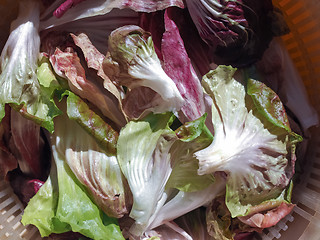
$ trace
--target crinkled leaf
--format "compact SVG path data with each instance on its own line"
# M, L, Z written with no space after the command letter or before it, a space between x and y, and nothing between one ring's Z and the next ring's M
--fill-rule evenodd
M50 56L50 60L55 71L58 75L68 80L69 86L72 92L89 101L97 107L98 107L103 114L110 119L119 126L123 126L126 121L123 115L118 106L118 104L112 95L110 96L108 91L103 87L102 81L98 81L100 80L97 75L89 76L93 78L87 78L85 69L81 64L80 59L76 53L70 48L62 52L58 47L54 54Z
M206 127L205 124L206 114L204 116L194 121L186 123L175 131L177 136L179 137L179 140L174 143L170 151L172 160L173 169L167 184L165 188L175 188L181 191L186 192L192 192L202 190L206 188L214 182L214 177L211 175L198 175L197 170L199 168L198 161L195 157L194 153L202 149L207 147L212 141L213 137Z
M95 46L92 43L88 37L85 33L81 33L77 35L71 34L71 35L76 45L81 48L82 51L87 62L88 67L97 70L97 75L101 77L103 79L105 88L116 97L120 105L122 99L123 89L122 89L110 80L107 75L103 72L102 65L105 55L99 52Z
M1 87L0 94L0 102L2 107L8 102L11 106L25 116L25 117L34 121L41 126L47 128L51 133L53 130L53 118L60 114L52 98L52 94L53 90L50 86L50 81L54 82L56 81L49 69L43 70L49 66L44 66L43 59L39 64L38 62L40 43L40 39L38 31L39 19L39 4L35 1L24 1L20 3L20 12L18 17L12 24L12 30L1 55L1 68L0 83ZM43 85L43 76L50 77L45 80L47 84ZM0 111L3 113L3 109Z
M40 189L36 195L31 199L23 214L22 221L23 225L30 224L37 226L42 236L47 236L52 233L61 233L71 231L78 232L92 239L105 239L106 236L111 239L124 239L116 220L105 215L92 201L85 188L77 179L65 161L65 155L58 150L56 141L52 146L53 158L54 160L50 176L44 185Z
M210 146L196 153L197 158L200 166L198 172L200 174L206 174L221 171L225 172L227 176L226 197L226 203L232 217L247 215L251 207L268 200L277 198L290 182L291 173L287 175L287 170L291 168L290 161L295 150L291 148L292 144L289 139L289 135L283 138L283 131L278 132L279 136L268 125L264 125L265 120L261 120L253 113L252 109L247 108L245 99L246 95L244 86L233 78L235 69L224 66L220 66L215 70L208 73L203 79L203 85L206 92L210 95L214 102L212 109L212 120L214 127L214 140Z
M308 129L319 124L319 117L314 107L310 105L307 92L303 81L294 64L293 60L281 39L282 38L274 38L271 42L268 48L264 53L262 58L255 66L258 73L261 77L258 79L274 90L279 96L283 103L293 116L294 115L296 120L301 126L303 133L306 137L309 134Z
M296 142L302 141L302 137L296 134L291 130L284 106L281 101L279 97L273 90L268 87L263 83L253 79L249 78L247 81L247 92L251 97L258 111L272 124L280 128L285 129L287 133L288 133L292 136L292 140L296 139Z

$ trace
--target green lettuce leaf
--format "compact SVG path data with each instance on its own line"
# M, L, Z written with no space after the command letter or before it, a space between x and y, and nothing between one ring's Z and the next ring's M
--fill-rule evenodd
M99 142L96 139L93 135L88 134L82 126L75 121L68 119L67 115L63 115L55 119L56 128L55 132L52 136L52 143L56 142L56 149L62 155L76 177L86 188L93 201L109 216L120 218L128 212L126 205L126 199L129 192L125 183L115 154L114 153L115 149L111 148L109 152L99 146L108 144L101 144L105 142L109 143L107 138ZM112 139L115 141L118 135L108 124L104 122L89 110L88 112L81 112L81 116L89 122L94 129L98 132L101 124L101 132L106 133L102 130L108 129L109 135L116 134ZM67 97L69 101L70 96ZM84 110L84 108L79 109Z
M250 213L250 209L266 201L278 198L290 183L295 159L294 154L294 145L297 141L291 139L292 134L288 131L289 127L286 121L285 110L277 101L272 102L276 93L270 93L271 89L265 89L268 96L264 96L264 100L257 106L251 103L244 86L233 78L236 69L226 66L220 66L215 70L209 72L203 79L203 86L208 95L212 98L214 103L212 107L212 120L214 128L214 139L210 146L195 153L196 156L199 161L199 167L198 172L200 175L218 172L225 172L227 179L225 200L232 217L244 216ZM265 114L260 114L262 110ZM276 110L279 114L275 114ZM265 117L267 114L269 118Z
M70 119L74 120L94 138L102 149L104 149L108 155L116 155L116 146L119 134L108 124L104 120L104 119L93 110L89 108L91 107L87 103L74 93L67 91L67 114Z
M170 151L172 162L173 169L169 179L167 183L166 188L175 188L181 191L186 192L192 192L202 190L206 188L214 182L214 176L209 174L205 175L198 175L197 170L199 166L198 162L194 155L194 153L200 150L209 146L212 141L213 137L209 130L207 128L205 124L206 114L198 119L194 121L186 123L180 127L175 131L179 139L173 145Z
M284 106L279 97L274 91L263 83L251 78L247 78L247 93L251 98L255 108L255 111L262 115L260 119L264 118L265 120L269 122L268 127L272 131L276 131L278 136L283 135L285 138L288 134L293 145L297 143L302 141L303 139L302 137L291 130ZM281 129L283 130L281 134ZM274 130L272 129L277 128Z
M177 137L173 131L168 127L172 121L172 113L158 114L159 115L150 114L142 121L130 121L120 132L117 148L117 156L121 169L127 180L133 196L133 205L129 216L135 220L135 222L129 231L136 236L141 236L147 229L153 219L155 218L158 211L165 202L167 197L165 190L165 186L171 172L171 164L169 152L170 148Z
M105 239L106 235L110 239L124 239L121 232L116 219L107 217L92 201L84 188L79 182L74 175L59 152L52 145L53 156L54 160L49 178L34 197L30 201L25 209L24 213L21 220L24 225L31 224L35 225L39 230L42 237L48 236L52 233L61 233L71 231L78 232L92 239Z
M40 39L38 29L39 25L40 7L37 1L20 1L20 10L18 18L11 25L12 30L4 48L1 54L0 65L0 114L1 120L4 115L4 108L5 104L9 104L27 118L32 120L41 126L47 128L51 133L53 130L53 118L61 113L52 100L52 86L49 81L54 82L56 81L52 73L48 70L49 66L44 63L42 59L38 63L40 52Z

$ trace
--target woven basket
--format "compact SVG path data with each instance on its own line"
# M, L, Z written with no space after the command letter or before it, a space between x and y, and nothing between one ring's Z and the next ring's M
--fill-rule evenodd
M299 73L302 78L311 103L319 115L320 111L320 23L320 0L274 0L274 4L278 6L283 12L291 31L291 33L283 37L284 43ZM280 221L276 226L266 230L260 235L256 237L259 240L269 240L273 239L290 240L320 240L320 131L317 129L313 129L311 138L305 160L305 168L299 184L295 186L293 196L293 201L296 205L292 213ZM20 239L33 240L41 239L38 230L32 226L25 227L20 223L23 207L8 184L4 181L0 181L0 240L10 239L11 240L16 240ZM0 14L6 18L9 25L9 18L3 7L10 0L0 0ZM4 32L0 32L0 47L2 48L3 41L5 36ZM2 30L7 26L0 26ZM10 4L14 7L12 3L17 1L11 1Z

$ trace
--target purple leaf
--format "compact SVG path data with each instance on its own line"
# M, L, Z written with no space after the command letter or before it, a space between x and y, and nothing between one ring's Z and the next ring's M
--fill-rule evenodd
M45 145L44 141L41 134L40 126L32 121L25 118L16 111L12 110L11 113L11 126L12 140L11 149L18 160L19 166L23 173L37 178L41 178L43 174L42 163L42 158Z
M25 175L19 170L18 169L9 173L9 180L12 188L14 192L18 197L22 203L26 205L29 201L38 191L44 183L44 182L38 179L34 179Z
M59 6L54 12L53 15L58 18L62 17L64 14L66 12L72 7L85 0L67 0Z
M175 83L185 101L185 103L181 109L183 114L182 119L184 121L191 121L197 119L203 115L205 110L202 87L195 71L193 67L186 51L184 45L183 41L179 33L179 29L175 23L170 17L167 10L164 17L165 25L165 31L163 35L161 48L164 64L164 69L167 74Z

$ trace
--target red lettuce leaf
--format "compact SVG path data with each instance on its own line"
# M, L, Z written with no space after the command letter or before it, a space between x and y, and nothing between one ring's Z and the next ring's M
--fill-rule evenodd
M182 118L182 122L188 121L192 121L199 118L204 114L205 108L203 96L203 92L201 84L188 56L182 39L179 33L179 29L175 23L170 17L170 13L166 11L164 16L165 26L165 31L163 35L162 40L161 50L163 58L164 66L164 70L168 75L175 83L185 101L185 102L181 110L183 114L180 118Z
M7 179L7 173L12 170L16 169L18 167L18 163L16 158L15 157L11 152L8 145L9 142L11 137L10 120L10 113L11 109L7 104L5 107L5 115L0 123L0 178L3 179Z
M43 161L42 157L44 153L45 145L44 140L41 135L41 127L32 121L25 118L16 111L12 110L11 113L11 126L12 140L11 149L18 160L19 166L22 172L33 177L37 178L41 178L43 175Z
M165 9L169 7L175 6L177 7L184 8L184 0L156 0L158 1L152 0L115 0L111 1L107 0L105 2L101 1L100 11L95 14L93 11L93 16L99 14L106 13L114 8L118 8L121 9L125 8L129 8L137 12L154 12ZM56 18L60 18L69 10L77 5L79 6L76 7L81 10L83 7L85 11L85 9L90 8L90 1L87 1L87 4L83 5L78 5L80 3L85 0L66 0L56 9L54 10L53 14ZM96 7L100 4L92 3L92 7Z
M248 216L240 217L239 216L239 220L244 223L254 228L260 228L262 229L271 227L275 225L283 218L289 214L293 209L295 205L283 202L279 205L279 206L266 212L267 213L259 212Z
M68 47L64 52L57 48L54 54L50 58L50 60L56 73L61 76L68 79L69 86L72 92L83 98L88 100L94 105L99 108L102 113L116 124L123 127L126 121L122 113L119 109L117 101L104 87L102 81L99 81L97 74L95 79L88 79L84 68L81 64L80 59L74 50Z
M211 56L211 60L217 64L222 65L231 65L234 67L242 67L247 66L259 60L274 36L278 34L274 28L274 8L271 0L259 1L245 0L235 1L213 0L205 0L200 2L196 0L186 0L187 7L201 37L208 44L208 51Z
M172 7L165 10L177 27L180 35L183 40L184 47L194 66L197 73L199 73L201 76L205 74L211 69L210 67L211 59L210 52L208 52L208 45L203 41L199 35L197 30L191 18L187 9L183 9L174 7ZM142 13L140 17L140 21L139 25L145 30L151 33L154 44L155 50L160 60L163 60L161 49L162 40L163 34L165 30L164 11L159 11L152 13Z
M105 55L104 55L98 51L85 33L81 33L78 35L71 34L75 44L82 50L85 59L89 68L95 69L97 72L96 74L103 79L103 84L104 88L108 90L118 101L120 107L122 108L122 99L121 95L124 94L124 89L115 82L112 82L108 76L104 73L102 65L105 58Z

